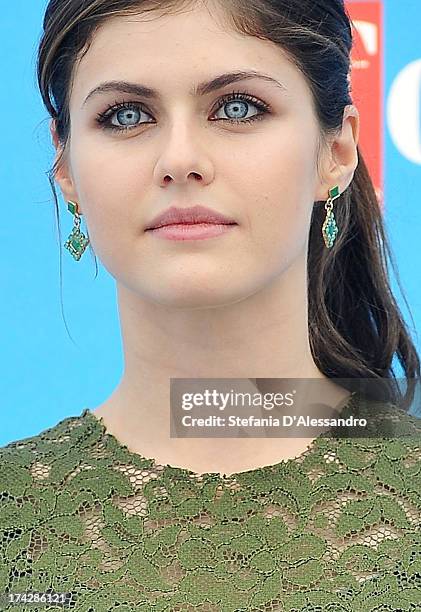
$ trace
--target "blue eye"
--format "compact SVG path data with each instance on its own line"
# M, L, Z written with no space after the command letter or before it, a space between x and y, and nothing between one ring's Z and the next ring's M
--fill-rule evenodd
M126 126L124 123L125 120L130 121L128 122L135 120L139 120L142 112L140 108L136 108L136 105L129 105L115 110L111 115L111 117L115 115L118 120L123 122L123 128L126 129L132 126L128 123Z
M104 112L97 115L96 120L102 129L121 132L124 131L129 131L143 124L151 123L150 121L138 123L142 112L149 114L139 102L121 102L109 107ZM226 107L239 116L225 119L216 119L219 121L225 121L236 124L251 123L262 118L270 112L270 108L267 104L251 95L241 92L234 92L223 97L217 109ZM247 109L250 105L255 106L260 112L249 117L240 118L243 114L247 115ZM116 125L110 121L115 116L118 121L138 121L131 124Z

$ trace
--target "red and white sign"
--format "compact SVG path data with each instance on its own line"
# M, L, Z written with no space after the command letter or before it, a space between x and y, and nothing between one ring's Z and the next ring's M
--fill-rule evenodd
M372 0L360 1L346 0L346 8L353 23L354 46L352 53L352 68L351 72L352 98L359 111L361 123L359 145L374 183L380 204L383 210L384 195L384 140L383 118L384 82L383 76L384 66L384 45L383 0Z

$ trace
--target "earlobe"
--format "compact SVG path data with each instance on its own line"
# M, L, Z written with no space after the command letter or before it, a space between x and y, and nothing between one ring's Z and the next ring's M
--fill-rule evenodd
M359 137L359 132L360 126L358 109L354 105L350 105L345 108L342 129L339 135L334 141L332 147L332 167L330 171L331 180L332 184L341 180L340 186L343 193L350 183L358 165L358 153L357 149Z
M323 160L321 166L321 174L319 175L318 186L315 199L316 202L326 202L329 197L329 190L337 186L338 186L341 194L345 190L345 186L343 185L344 179L340 164L338 162L335 158L333 149L334 145L331 145L323 151Z
M63 194L64 199L68 201L70 200L77 201L78 199L77 195L75 192L72 179L69 170L68 165L65 159L61 159L54 176L56 182L58 183ZM62 156L62 144L60 143L56 128L56 122L53 118L50 123L50 131L56 152L55 162L56 164L61 154Z

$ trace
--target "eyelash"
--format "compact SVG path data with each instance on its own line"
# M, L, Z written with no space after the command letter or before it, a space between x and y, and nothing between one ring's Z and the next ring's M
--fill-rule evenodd
M100 125L101 129L120 132L133 130L142 125L148 124L149 122L140 123L136 125L125 127L119 127L111 124L111 117L121 109L130 109L128 110L138 109L147 114L149 114L139 102L125 102L117 103L109 107L103 112L96 115L96 122ZM263 119L266 115L270 113L270 106L264 102L244 92L233 92L222 97L220 103L216 110L218 110L226 104L234 100L240 99L240 100L252 103L260 112L259 114L247 119L218 119L218 121L225 121L236 124L251 123L258 120Z

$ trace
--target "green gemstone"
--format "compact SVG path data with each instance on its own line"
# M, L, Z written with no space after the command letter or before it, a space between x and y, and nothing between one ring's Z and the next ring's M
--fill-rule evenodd
M330 197L333 198L337 198L340 194L339 190L339 186L337 186L330 190L329 191Z
M68 209L74 216L76 213L76 207L73 203L69 202L68 203Z
M338 233L338 228L334 217L331 213L327 218L323 226L323 234L327 248L331 248L335 241L336 237Z
M76 260L79 260L89 243L89 239L81 232L76 228L72 232L64 246L65 246Z

